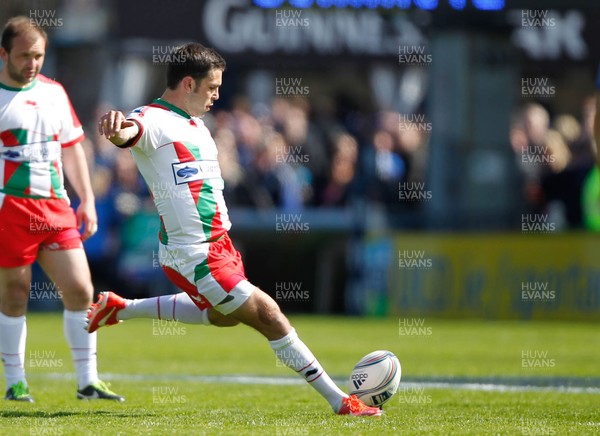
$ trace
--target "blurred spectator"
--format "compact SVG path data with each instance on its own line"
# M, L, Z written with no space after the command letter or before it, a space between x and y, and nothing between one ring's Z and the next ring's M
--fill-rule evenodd
M285 111L285 117L282 121L282 132L290 148L290 154L293 156L308 156L307 166L310 170L313 178L317 178L326 177L328 169L328 155L323 138L316 126L309 122L309 104L303 99L294 100L294 104L289 104Z
M419 129L399 130L399 147L400 155L406 163L406 175L407 181L416 183L425 182L427 174L428 158L428 151L427 147L428 135L430 127L427 123L424 129Z
M550 221L556 224L557 229L561 227L578 228L582 226L582 212L580 198L584 180L593 162L592 139L589 103L586 102L583 109L584 121L583 125L572 115L562 114L551 120L549 113L544 107L536 103L529 103L516 114L510 130L510 141L517 158L518 165L524 177L525 197L530 211L536 213L546 213Z
M237 196L238 192L244 189L244 169L240 163L236 140L234 133L228 127L222 127L212 134L218 149L218 159L225 185L225 189L224 194L229 202L237 205L240 201ZM216 117L219 118L223 119L223 117Z
M249 114L241 111L236 114L235 119L237 144L239 156L239 160L242 166L247 167L252 166L259 148L263 140L265 133L262 126L256 118Z
M571 161L571 153L566 139L558 130L550 129L546 136L545 153L548 158L547 161L551 171L548 173L553 174L561 173Z
M394 137L389 131L383 130L379 130L374 133L371 147L367 148L364 152L363 161L363 175L366 186L366 195L372 201L390 206L398 205L399 184L406 180L406 163L395 149Z
M557 229L561 227L560 223L564 223L565 228L580 228L583 224L583 213L580 199L585 179L593 165L593 143L586 111L587 102L583 109L584 119L583 126L574 116L566 114L557 115L551 122L553 128L548 130L545 136L544 146L540 148L544 153L544 158L541 162L539 174L542 193L542 204L540 210L548 214L548 219L556 224Z
M247 179L248 185L253 191L262 189L261 195L264 200L268 201L271 207L280 207L287 210L296 210L303 207L303 188L301 179L290 163L290 148L282 135L274 131L269 131L257 151L253 167L247 172Z
M509 135L512 147L517 159L517 164L524 177L524 195L529 207L533 212L540 211L544 203L541 179L544 168L542 164L546 159L546 139L550 125L550 117L548 111L541 105L537 103L529 103L519 111L513 121Z
M328 177L323 179L321 183L315 186L317 192L315 200L316 204L320 206L335 207L343 207L348 205L352 190L352 184L355 180L358 155L358 144L355 138L347 133L340 133L335 136L333 143L333 154Z
M581 131L580 137L572 143L571 149L574 156L574 166L586 166L591 162L595 161L596 151L595 153L596 146L594 136L594 119L596 112L596 100L594 96L586 98L582 106Z
M569 215L571 215L571 220L574 210L568 210L574 206L578 208L578 204L570 204L569 199L564 195L573 190L572 181L566 175L565 169L571 160L571 154L567 143L563 135L556 130L550 129L546 135L545 154L543 163L548 165L548 170L543 173L541 177L541 184L543 192L544 207L543 211L548 214L548 220L554 224L556 230L564 230L569 224L574 225L574 222L569 223Z

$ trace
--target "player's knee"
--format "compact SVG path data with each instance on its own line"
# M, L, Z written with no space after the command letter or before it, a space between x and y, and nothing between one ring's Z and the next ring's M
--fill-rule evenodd
M26 308L29 297L30 282L26 279L18 277L7 280L5 288L2 293L1 303L4 313L15 316L15 314L24 312Z
M17 299L27 299L28 295L28 291L30 286L30 282L26 278L18 277L19 278L8 279L6 286L6 290L5 292L8 298Z
M92 283L80 282L82 283L75 283L67 288L61 290L61 294L64 302L70 306L74 308L86 308L92 303L93 295L93 287Z

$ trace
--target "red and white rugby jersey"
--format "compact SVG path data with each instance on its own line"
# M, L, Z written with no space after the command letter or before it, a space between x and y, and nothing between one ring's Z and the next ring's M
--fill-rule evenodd
M157 98L152 104L138 108L131 112L127 118L138 123L141 131L133 141L131 152L143 177L151 192L161 220L159 239L165 245L186 245L213 241L223 235L231 226L223 194L224 185L217 157L217 147L210 133L200 118L192 117L181 109Z
M62 85L40 74L31 84L24 88L12 88L0 83L0 193L21 197L34 198L61 198L68 199L64 184L61 157L61 149L75 144L84 138L82 127L72 107L69 99Z

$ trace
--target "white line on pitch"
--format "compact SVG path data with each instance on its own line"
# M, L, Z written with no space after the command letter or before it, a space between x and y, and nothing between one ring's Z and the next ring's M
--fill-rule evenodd
M283 377L248 375L198 375L150 374L126 374L102 373L102 379L110 381L170 382L189 382L235 384L262 385L301 385L305 383L303 379L296 377ZM550 386L540 386L484 382L436 382L421 381L417 382L401 382L401 388L455 389L476 391L505 392L548 391L570 393L587 393L600 394L600 387L566 386L562 385ZM29 377L53 379L76 379L73 373L46 373L44 374L29 374ZM341 386L346 384L347 380L339 378L333 378Z

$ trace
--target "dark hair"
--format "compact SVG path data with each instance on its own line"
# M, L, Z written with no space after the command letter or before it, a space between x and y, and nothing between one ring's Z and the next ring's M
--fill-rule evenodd
M12 48L12 42L15 37L23 35L33 31L38 33L44 40L47 45L48 38L45 31L35 23L35 21L25 16L16 16L8 20L3 30L1 40L1 47L7 51L5 52L10 52Z
M178 47L174 50L172 58L167 67L167 87L174 90L184 77L190 76L196 79L202 79L207 76L210 70L215 69L225 70L226 66L225 60L215 50L206 47L198 43L187 43Z

